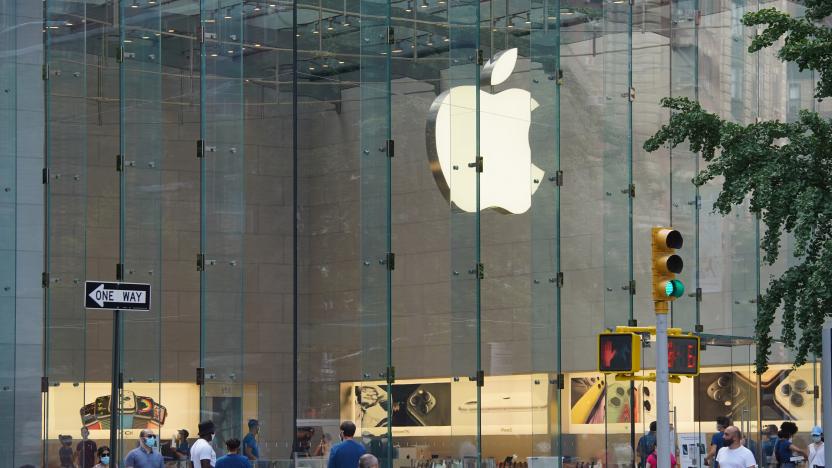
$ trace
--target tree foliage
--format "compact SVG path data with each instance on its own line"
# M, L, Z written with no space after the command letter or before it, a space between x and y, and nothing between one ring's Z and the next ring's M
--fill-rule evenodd
M782 233L792 233L797 262L778 277L773 278L760 302L756 324L757 354L756 364L759 373L766 369L773 340L771 331L778 309L782 308L782 340L787 347L796 350L795 365L803 364L810 353L821 354L821 326L826 317L832 317L832 289L828 286L832 275L832 121L808 110L801 110L796 122L767 121L744 125L729 121L705 110L698 103L685 98L663 98L662 105L672 111L670 121L645 142L644 149L651 153L665 144L672 148L687 141L691 151L699 153L708 164L694 179L695 184L702 185L720 176L723 180L721 190L714 204L714 210L725 215L748 198L751 211L760 217L767 228L761 242L765 261L771 264L779 258ZM777 53L781 60L795 63L803 70L814 70L818 77L815 95L818 100L832 96L832 31L822 23L832 14L832 0L805 0L805 18L795 18L775 9L766 9L746 14L743 19L745 26L762 26L762 30L749 47L751 53L782 43Z

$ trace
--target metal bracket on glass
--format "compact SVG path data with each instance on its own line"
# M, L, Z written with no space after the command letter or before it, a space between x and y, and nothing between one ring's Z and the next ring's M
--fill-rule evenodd
M482 263L477 263L475 271L477 278L481 280L484 279L484 264Z
M204 271L205 269L205 257L204 253L198 253L197 256L197 261L196 263L197 267L197 271Z
M395 148L394 144L394 140L390 139L386 141L386 149L387 155L390 159L394 157Z
M814 399L819 399L820 397L820 389L818 385L814 385L813 388L812 393L814 397Z
M563 69L559 69L557 72L557 78L556 83L559 87L560 86L564 84L564 73Z
M204 140L200 139L196 141L197 145L197 150L196 155L198 159L203 158L204 156L204 148L205 150Z
M563 288L564 284L564 273L562 272L558 272L555 279L556 287L559 288Z
M477 156L475 161L470 163L468 163L468 167L472 168L476 168L476 172L481 173L483 172L483 157L479 156Z
M704 326L701 324L696 324L694 330L698 333L702 333L704 330Z
M124 264L120 263L116 263L116 278L119 282L120 281L124 279Z
M116 58L118 63L122 63L124 61L125 51L124 46L120 45L117 50L117 54Z
M634 280L630 280L628 284L623 286L622 285L622 290L624 290L629 291L631 295L635 295L636 293L636 281Z
M122 172L124 168L124 162L122 157L119 153L116 156L116 168L117 172Z
M205 381L205 370L203 367L200 367L196 368L196 384L199 386L204 385Z
M42 80L47 81L49 78L49 66L48 64L44 64L42 67Z
M555 175L551 176L549 180L555 183L556 186L561 187L562 187L564 182L564 178L563 171L558 169L555 173Z
M628 326L633 327L637 327L638 325L637 319L632 318L634 319L628 319Z
M390 271L394 270L395 266L395 253L391 252L389 252L385 254L385 259L381 262L386 265L387 269Z
M49 178L49 169L45 167L42 170L42 183L44 184L48 184Z
M550 379L549 383L552 385L556 385L557 389L561 390L565 388L565 379L564 374L560 373L558 373L556 377L554 379Z
M475 376L469 377L469 381L475 381L477 386L479 387L483 387L484 385L484 376L485 378L484 370L478 370Z
M395 44L395 34L394 27L390 26L387 31L387 40L388 44L392 45Z
M46 376L42 376L41 379L41 393L48 393L49 381L48 377Z
M395 381L395 367L393 366L388 366L386 370L386 382L389 384L393 384Z
M50 276L48 272L43 272L42 275L42 288L48 288L50 283Z
M482 49L478 49L477 52L477 64L481 66L484 64L484 52Z
M635 101L636 97L636 91L634 87L630 87L628 93L628 100L631 102Z

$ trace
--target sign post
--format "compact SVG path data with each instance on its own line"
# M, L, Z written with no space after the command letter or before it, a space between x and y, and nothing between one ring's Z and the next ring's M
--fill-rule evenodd
M110 282L100 281L86 281L84 294L85 308L96 310L113 310L113 327L112 376L110 402L110 448L114 458L119 455L117 451L117 434L120 421L119 407L121 403L120 398L121 381L120 364L121 323L120 310L150 311L151 305L151 284L141 283Z

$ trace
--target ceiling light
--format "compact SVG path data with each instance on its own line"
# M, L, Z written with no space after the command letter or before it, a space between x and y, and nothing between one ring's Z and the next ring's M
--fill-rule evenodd
M443 40L444 42L448 42L450 41L449 37L444 37Z
M328 21L327 30L330 31L334 30L334 23L333 19L331 19Z
M428 0L422 0L422 2L420 6L420 8L428 8L429 4L428 5Z
M343 64L346 62L339 60L338 61L339 64Z
M169 33L173 33L176 31L173 29L168 29L167 32Z
M254 47L261 47L261 44L257 43L256 44L255 42Z
M137 0L134 0L132 4L131 3L131 8L137 8L139 7L138 2Z
M409 0L408 1L405 10L405 12L412 12L412 2Z
M426 45L431 46L433 46L433 33L430 33L427 40Z
M260 11L261 8L260 8L259 4L255 4L255 6L253 10L254 11Z
M309 66L308 69L311 70L315 70L315 67L313 66Z
M212 57L216 57L219 55L215 53L211 53L210 56Z
M531 24L532 23L530 15L530 12L527 12L526 15L525 23L527 24Z

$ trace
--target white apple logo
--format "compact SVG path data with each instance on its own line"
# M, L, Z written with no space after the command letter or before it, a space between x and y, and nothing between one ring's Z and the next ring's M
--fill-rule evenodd
M480 205L482 209L493 208L501 212L517 214L526 212L531 207L531 196L539 187L544 171L531 163L529 136L531 113L538 105L527 90L512 88L495 94L480 90L480 149L484 169L480 176ZM426 129L428 157L436 183L447 200L466 212L476 212L476 168L468 165L476 160L476 96L479 86L468 85L454 87L440 94L432 103ZM482 82L493 86L504 82L514 70L518 53L516 47L497 54L485 64L481 76Z

